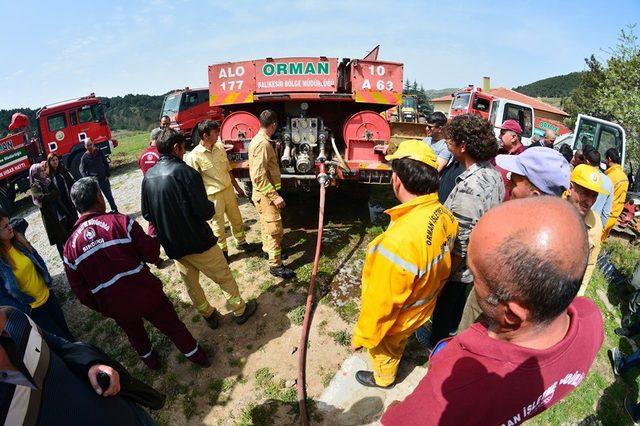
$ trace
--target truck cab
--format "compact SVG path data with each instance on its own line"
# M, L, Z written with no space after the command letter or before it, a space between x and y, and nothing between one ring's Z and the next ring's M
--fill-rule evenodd
M199 141L199 137L197 133L197 125L201 122L208 119L221 121L224 117L222 108L209 106L209 88L201 88L191 89L187 88L174 90L166 95L164 99L161 113L161 117L167 115L171 120L171 128L183 134L190 142L191 147L195 146Z
M36 132L29 131L28 120L24 115L19 126L10 127L11 133L0 140L0 207L8 211L12 210L16 192L25 192L29 189L28 172L30 166L36 162L45 160L50 153L56 153L66 167L76 178L80 177L79 167L81 158L85 151L84 142L90 137L108 158L117 142L112 136L104 111L105 105L93 93L87 96L45 106L36 112Z
M521 140L524 146L530 145L534 129L534 109L529 105L508 99L498 98L471 85L464 89L454 93L449 113L450 118L460 115L467 114L472 114L477 115L487 120L492 124L497 138L499 138L500 128L504 121L511 119L516 120L524 131Z
M74 100L46 106L40 109L36 115L40 140L43 146L45 156L52 152L56 153L62 158L63 162L75 177L80 177L79 166L81 157L85 150L84 143L89 138L93 140L97 148L101 149L108 158L118 142L113 140L111 132L105 116L104 105L92 94L86 97Z
M573 134L564 140L564 144L570 141L571 146L574 151L582 148L586 145L590 145L596 148L604 161L606 151L611 148L616 148L621 155L621 165L624 167L626 156L626 134L624 129L619 125L615 123L587 115L579 114L577 118Z

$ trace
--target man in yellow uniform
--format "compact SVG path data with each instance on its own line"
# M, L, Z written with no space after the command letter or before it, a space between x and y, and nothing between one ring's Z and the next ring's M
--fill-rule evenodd
M614 193L613 202L609 218L606 224L604 224L604 230L602 236L602 241L604 241L608 236L611 229L616 223L623 210L629 185L629 181L620 164L621 160L619 153L615 148L610 148L605 153L605 159L607 166L605 173L612 181L614 188Z
M589 248L589 255L586 269L578 295L584 296L591 277L596 266L597 260L601 247L602 225L600 216L593 211L592 207L596 200L598 194L608 195L608 191L602 186L602 178L598 170L594 167L584 164L580 164L573 169L571 176L570 187L566 194L567 199L578 211L583 218L587 229Z
M271 136L275 133L277 126L277 114L271 110L265 110L259 115L260 130L251 141L248 148L250 177L253 188L252 199L258 212L261 226L262 249L268 256L271 275L289 280L295 276L294 271L282 265L282 256L281 245L283 234L282 222L280 212L286 205L285 201L277 192L281 187L280 169L275 150L272 145Z
M214 203L215 213L212 222L213 233L218 239L218 244L228 262L229 259L225 227L225 214L230 223L232 232L239 249L246 252L251 252L257 250L257 245L247 243L243 226L243 221L234 189L241 197L246 195L232 174L231 169L224 146L218 139L219 133L219 123L212 120L205 120L199 124L197 130L200 137L200 142L185 159L186 163L197 171L201 175L209 200Z
M401 204L386 211L392 220L388 229L369 244L362 276L362 307L352 340L353 349L367 348L374 372L361 370L356 373L356 380L364 386L387 388L394 384L400 360L409 336L428 320L432 314L437 297L451 272L451 252L458 230L458 224L454 217L438 200L438 186L437 157L431 148L419 140L409 140L401 143L395 153L386 157L393 169L392 180L394 193Z

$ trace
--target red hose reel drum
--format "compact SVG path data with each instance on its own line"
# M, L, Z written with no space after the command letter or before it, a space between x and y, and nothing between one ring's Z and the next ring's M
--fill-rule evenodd
M388 121L378 113L371 111L360 111L350 116L346 121L343 127L343 139L346 143L353 140L389 141L391 133Z
M260 126L258 118L254 115L248 112L242 111L238 111L230 114L223 121L220 130L220 136L222 141L239 141L251 139L256 135L259 130Z

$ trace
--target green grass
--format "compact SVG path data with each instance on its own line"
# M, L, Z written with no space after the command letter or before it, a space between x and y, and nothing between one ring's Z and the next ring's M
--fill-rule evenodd
M117 132L114 132L113 136L118 140L118 145L114 150L111 156L112 167L115 167L137 161L139 154L149 145L149 132L142 132L121 131Z
M223 398L222 396L228 391L232 388L236 381L235 379L231 378L227 378L223 379L218 379L214 381L209 385L208 390L208 400L210 407L219 404L225 404L228 400L228 394Z
M292 323L297 326L301 326L304 320L305 307L306 306L302 305L291 310L288 314L289 317Z
M356 302L355 303L352 299L341 306L335 308L339 316L344 320L349 323L355 323L358 317L359 313L359 308Z
M349 346L351 342L351 335L347 332L343 330L339 330L341 331L329 332L328 335L332 337L335 342L336 343L342 346Z

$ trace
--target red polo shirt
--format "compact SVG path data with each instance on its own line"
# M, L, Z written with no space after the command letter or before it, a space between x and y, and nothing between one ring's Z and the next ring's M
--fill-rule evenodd
M566 336L559 343L545 350L528 349L511 343L489 337L486 327L480 323L475 324L459 335L451 339L445 347L430 358L428 371L415 390L404 401L391 406L381 419L384 425L516 425L539 414L571 393L585 378L603 341L604 336L602 316L593 302L583 297L577 297L568 308L570 323Z

